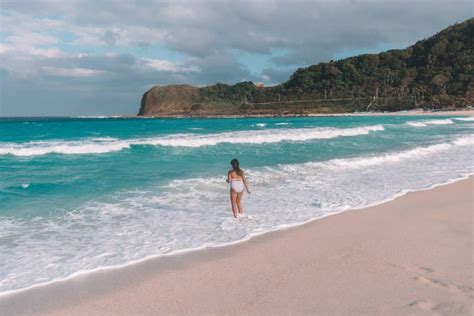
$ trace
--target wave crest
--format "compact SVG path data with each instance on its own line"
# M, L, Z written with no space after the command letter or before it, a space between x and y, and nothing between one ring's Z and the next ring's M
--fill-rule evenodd
M244 131L228 132L213 134L178 134L160 137L141 139L126 139L122 140L111 138L94 138L81 140L67 141L56 140L52 141L41 141L22 143L0 143L0 155L30 156L50 154L50 153L65 154L100 154L117 151L129 148L133 145L144 145L178 147L191 147L214 146L221 143L242 144L255 144L274 143L286 141L307 141L317 139L328 139L339 137L366 135L370 132L383 131L384 127L380 125L349 128L308 128L286 129L250 130Z
M470 117L466 117L454 118L454 120L463 121L474 121L474 117L472 116L468 116Z
M452 149L455 146L469 146L474 145L474 136L471 135L459 137L449 142L436 144L428 146L422 146L402 151L390 152L383 155L371 156L366 156L350 158L334 159L322 162L310 162L297 166L304 168L304 172L306 172L308 167L312 168L335 169L354 169L392 163L398 163L406 160L422 158L428 156ZM294 165L281 166L285 171L292 170L294 171Z
M405 124L415 127L425 127L431 125L442 125L453 124L453 121L450 119L434 119L436 120L432 120L416 121L408 122Z

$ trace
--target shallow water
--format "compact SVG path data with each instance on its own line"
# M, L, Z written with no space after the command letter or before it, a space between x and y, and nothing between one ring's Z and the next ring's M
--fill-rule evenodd
M422 189L464 177L474 172L474 122L471 118L390 116L386 117L339 117L228 119L132 119L110 118L93 119L75 118L53 119L0 119L0 291L5 293L103 267L118 266L156 255L182 250L235 242L263 232L300 223L346 210L377 204L409 191ZM225 176L232 158L238 158L248 175L253 195L245 197L246 218L240 221L233 220L229 205Z

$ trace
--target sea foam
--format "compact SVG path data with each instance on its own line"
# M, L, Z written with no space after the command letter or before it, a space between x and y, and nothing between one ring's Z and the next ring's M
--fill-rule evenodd
M105 138L90 138L69 141L59 140L40 141L21 143L0 143L0 155L30 156L50 154L50 153L63 154L101 154L128 149L132 146L148 146L192 147L213 146L221 143L240 144L257 144L274 143L286 141L306 141L318 139L328 139L338 137L346 137L351 136L366 135L370 132L383 131L384 127L381 125L374 125L372 126L366 126L350 128L307 128L251 130L218 133L214 134L177 134L160 137L148 138L127 139Z
M454 118L453 118L454 120L463 121L474 121L474 116L472 116L468 117Z
M453 124L453 121L450 119L437 119L433 120L429 120L417 121L408 122L405 124L415 127L425 127L431 125L442 125Z

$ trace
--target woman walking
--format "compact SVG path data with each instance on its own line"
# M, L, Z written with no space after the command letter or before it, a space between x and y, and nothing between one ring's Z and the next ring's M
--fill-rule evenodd
M248 184L245 175L244 171L240 168L239 163L237 159L233 159L230 163L231 163L232 169L228 171L227 181L230 185L230 195L233 214L235 218L242 217L244 212L242 204L242 197L244 192L244 188L250 195Z

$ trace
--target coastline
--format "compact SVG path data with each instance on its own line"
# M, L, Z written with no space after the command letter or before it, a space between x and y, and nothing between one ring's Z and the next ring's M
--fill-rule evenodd
M234 245L189 252L171 256L150 259L127 267L82 275L68 280L30 289L10 296L0 297L0 309L13 312L35 313L47 310L68 314L111 313L119 311L110 302L119 300L116 304L122 308L129 308L127 312L142 311L146 313L157 312L185 313L222 312L238 313L241 309L236 309L235 302L227 302L225 310L208 302L173 304L170 296L158 306L149 301L131 304L122 301L125 295L140 302L140 297L150 299L152 298L139 290L144 287L151 287L154 291L164 295L169 292L165 288L173 285L178 297L189 296L188 292L179 294L180 291L190 291L196 295L202 285L214 295L220 296L219 292L214 293L210 285L196 284L179 288L178 284L189 282L188 278L211 278L212 284L218 288L224 283L240 281L224 262L230 263L235 260L244 266L251 264L264 275L271 278L276 277L274 273L269 273L261 263L255 262L256 256L263 260L269 260L268 264L280 265L287 273L294 274L287 269L294 265L305 267L305 249L301 245L301 240L310 238L311 242L334 244L334 237L341 238L340 242L351 243L346 237L341 235L346 229L353 230L358 228L352 221L373 221L377 218L397 217L396 209L400 210L400 204L413 208L413 204L423 209L427 220L432 220L432 215L427 209L446 204L451 198L453 203L470 204L472 217L472 197L473 178L423 191L411 192L390 202L352 212L344 212L289 229L271 232L252 238L251 242L239 243ZM270 248L274 251L283 248L293 251L289 244L299 249L293 257L301 259L294 262L274 260L278 253L270 252L264 249ZM249 266L249 271L237 271L244 284L236 283L236 290L254 291L258 285L247 280L247 274L255 274L253 268ZM327 295L325 289L308 287L287 292L296 297L301 291L318 290L319 295ZM334 256L340 256L340 251L353 253L354 249L332 249L324 249ZM279 312L283 310L266 308L259 310L243 309L249 313L266 312ZM371 238L362 240L364 244L374 238L373 233L383 234L387 226L368 234ZM330 277L342 272L323 265L323 270L328 271ZM306 308L311 312L337 312L337 310L316 310L304 304L299 307ZM472 297L473 293L472 274L466 288L471 288L467 293ZM28 311L23 310L20 302L30 302ZM212 270L220 275L220 279L207 274ZM321 228L326 229L328 234L319 235ZM455 196L460 189L463 193L460 198ZM321 258L319 253L314 259L316 263ZM412 202L420 199L428 204ZM271 291L271 288L261 288L263 292ZM409 224L416 224L416 220L410 219ZM310 275L306 277L318 277L318 273ZM459 210L469 215L469 210ZM282 246L278 240L286 240ZM171 277L172 283L164 282ZM420 305L431 305L423 301ZM364 232L353 231L356 235ZM290 277L283 272L283 277ZM231 278L225 282L221 279ZM387 227L394 231L395 227ZM287 312L294 311L288 308ZM253 275L258 279L259 275ZM244 308L246 304L238 308ZM472 237L472 226L470 233ZM255 308L259 305L253 304Z
M277 118L310 117L353 117L376 116L452 116L474 116L474 109L463 109L459 110L424 111L423 110L407 111L383 112L352 112L330 113L317 113L295 114L285 114L281 113L267 114L178 114L156 115L134 115L130 114L118 115L99 115L63 116L51 116L43 117L39 116L25 117L4 117L0 116L0 119L31 119L46 118L69 119L128 119L177 118L175 119L182 118L186 119L193 118L199 119L216 118L214 119L223 118Z
M178 114L156 115L147 115L123 116L123 118L141 118L145 119L156 118L231 118L276 118L283 117L281 118L290 117L348 117L355 116L353 117L374 116L448 116L452 115L469 116L474 116L474 109L465 109L461 110L452 110L430 111L417 110L413 111L380 112L356 112L334 113L318 113L296 114L283 114L281 113L269 114L204 114L200 115L196 114Z

